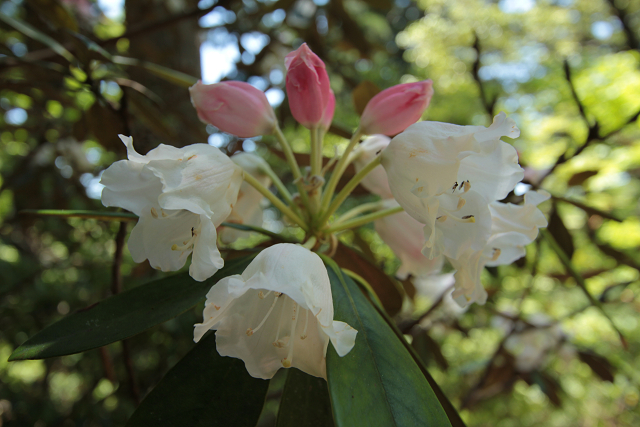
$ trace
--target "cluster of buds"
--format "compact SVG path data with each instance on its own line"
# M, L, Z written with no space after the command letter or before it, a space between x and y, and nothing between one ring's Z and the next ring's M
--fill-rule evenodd
M144 156L135 152L131 138L121 137L128 148L128 159L116 163L103 173L103 204L128 209L141 217L128 240L135 261L149 260L151 265L164 271L180 270L191 253L190 275L196 280L206 280L224 265L217 244L232 242L238 236L223 229L219 238L217 232L223 221L260 225L264 197L306 233L303 245L277 244L262 251L241 275L227 277L213 287L207 296L203 322L195 327L196 342L210 329L215 329L219 354L242 358L251 376L270 379L279 368L294 366L313 375L325 377L324 357L330 341L342 357L353 348L357 332L346 323L334 321L330 285L325 267L316 252L334 253L335 233L375 221L376 230L403 262L398 275L423 277L439 273L446 261L456 269L454 298L462 306L487 299L479 277L484 266L509 263L524 255L524 248L547 222L536 206L549 196L542 192L528 193L522 206L500 203L523 177L514 147L500 140L501 136L518 137L516 125L501 112L489 128L419 121L434 94L431 80L397 85L377 93L365 107L359 124L344 152L323 168L322 141L332 122L336 102L324 62L305 44L285 57L287 95L293 119L310 130L310 161L308 173L303 173L264 93L247 83L231 81L208 85L199 82L189 90L200 120L242 138L271 134L277 139L289 165L299 194L292 195L263 158L242 152L230 158L205 143L178 148L161 145ZM364 204L336 217L338 209L359 183L382 200ZM355 165L357 174L337 193L337 183L351 162ZM332 174L326 182L324 176L332 165ZM268 189L270 185L276 186L277 196Z

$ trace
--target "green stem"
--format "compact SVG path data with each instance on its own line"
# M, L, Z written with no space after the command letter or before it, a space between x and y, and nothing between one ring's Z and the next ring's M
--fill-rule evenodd
M271 168L265 168L260 170L265 173L271 180L278 190L279 193L288 205L293 205L292 197L288 190L280 179Z
M362 132L359 127L354 133L348 145L334 169L330 179L324 191L320 209L324 210L326 206L330 203L332 197L339 180L348 166L349 154L357 144L362 134Z
M304 244L301 244L301 246L309 250L311 250L315 245L317 241L317 239L315 236L311 236Z
M352 220L346 221L336 224L322 230L327 233L332 233L348 229L355 228L373 221L381 218L399 213L405 210L400 206L395 207L387 209L376 212L362 216Z
M368 173L380 164L381 160L380 154L378 155L352 178L339 193L331 203L320 219L317 224L321 227L339 207L346 198L350 195L353 190ZM345 156L340 159L343 160Z
M377 210L383 208L385 204L385 200L381 200L376 202L366 203L356 207L350 210L341 216L335 221L334 221L332 225L336 225L342 223L359 215L363 213L368 211Z
M609 315L605 312L603 307L599 300L595 299L588 290L584 278L575 270L569 257L557 242L548 230L540 230L540 232L551 248L556 254L564 266L568 274L572 276L589 301L591 305L597 307L604 316L610 323L615 332L617 333L624 347L628 348L627 341L621 332L617 327Z
M292 173L302 201L305 207L309 208L309 200L304 184L302 175L292 150L286 138L277 124L274 130L275 135L280 143L282 149L285 155L285 157L291 168Z
M317 128L310 128L310 160L311 176L315 175L319 175L320 170L318 167L318 163L317 158L322 155L318 151L318 139Z
M278 209L285 215L298 225L305 230L309 230L307 224L296 214L279 199L260 183L258 180L248 173L244 172L243 175L244 180L255 188L259 192L264 196Z

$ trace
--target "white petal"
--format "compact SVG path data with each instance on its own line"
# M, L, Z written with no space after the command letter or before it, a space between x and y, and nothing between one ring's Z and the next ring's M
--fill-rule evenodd
M159 179L141 163L124 160L114 163L103 172L100 183L105 186L102 192L102 201L105 206L114 206L121 207L134 213L140 217L143 207L157 205L157 199L161 192L162 185Z
M144 210L138 222L132 231L129 240L129 248L135 261L140 262L147 258L152 267L165 272L178 270L183 267L189 254L191 253L191 249L183 250L172 250L173 245L183 246L184 242L192 240L191 227L198 228L199 216L186 211L174 212L168 212L170 217L164 217L160 214L154 217L148 210Z
M524 177L524 170L519 166L517 152L511 145L497 139L485 142L478 152L464 158L461 162L457 178L459 183L468 179L473 190L483 195L488 202L505 198Z
M480 280L481 272L484 267L481 251L468 251L457 260L451 259L450 261L452 266L457 270L454 276L455 280L455 288L452 296L456 302L461 307L465 307L474 302L482 305L486 302L487 294L482 285Z
M205 144L195 144L182 149L182 160L151 161L148 166L161 180L163 184L163 191L159 199L160 205L166 209L185 209L198 214L209 215L217 226L230 214L233 205L236 201L242 178L242 170L216 148Z
M133 138L122 135L118 135L127 148L128 159L132 162L145 164L152 160L166 160L179 158L180 154L180 149L168 145L160 144L155 148L151 150L145 155L138 154L133 145Z
M199 231L199 235L196 241L193 249L192 260L189 270L190 276L197 281L203 281L214 275L219 269L223 267L224 263L216 244L217 239L216 228L212 221L204 215L200 215L200 221L201 227Z
M366 139L354 149L353 156L355 157L353 163L357 173L367 165L389 145L391 139L383 135L374 135ZM372 193L380 196L385 199L393 197L388 181L387 175L383 167L380 165L373 169L370 173L365 176L361 183L366 189Z
M417 221L405 212L401 212L397 214L385 217L375 221L375 229L382 239L393 251L396 256L400 259L402 264L396 274L400 279L404 279L410 274L416 277L420 277L429 275L441 269L443 261L443 257L438 257L431 260L422 254L422 249L424 245L423 229L423 225Z

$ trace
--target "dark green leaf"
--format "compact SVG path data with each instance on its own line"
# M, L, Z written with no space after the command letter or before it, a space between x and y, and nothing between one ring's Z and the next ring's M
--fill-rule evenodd
M277 427L333 427L334 424L331 412L331 405L327 387L327 383L323 378L313 377L295 368L287 369L287 376L279 409L277 419Z
M230 261L211 278L203 282L196 282L185 273L179 274L146 284L106 299L87 308L78 311L39 332L14 351L9 360L40 359L77 353L109 344L135 335L177 316L191 308L201 301L213 284L225 276L241 273L253 257L245 257L240 259Z
M219 356L215 344L215 334L209 333L180 361L172 368L144 400L136 410L125 426L130 427L179 427L218 426L251 427L255 426L262 409L269 381L253 378L247 372L243 362L239 359Z
M360 291L357 286L348 276L344 275L334 263L325 259L332 287L336 320L344 321L358 330L355 347L341 359L331 345L327 353L327 368L328 384L336 425L341 426L368 425L383 426L451 426L446 414L429 384L410 354L400 341L391 328Z

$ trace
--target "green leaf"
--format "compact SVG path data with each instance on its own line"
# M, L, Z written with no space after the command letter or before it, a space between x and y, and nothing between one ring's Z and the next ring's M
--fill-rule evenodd
M196 77L156 64L127 57L117 56L113 56L112 59L114 63L127 66L138 66L143 68L155 75L170 83L186 88L193 86L198 80Z
M23 21L14 18L0 12L0 20L4 21L7 24L28 37L29 37L48 46L55 52L64 58L69 62L75 62L75 58L62 44Z
M63 217L72 217L103 220L106 221L128 221L130 222L137 221L138 218L135 214L124 212L95 211L85 210L63 210L41 209L27 209L19 212L20 215L52 216Z
M194 427L215 426L254 427L260 415L270 381L250 377L241 359L219 356L215 344L215 334L209 333L181 360L172 368L141 403L127 423L125 427Z
M276 427L333 427L334 425L331 410L331 405L326 381L322 378L314 377L303 372L295 368L287 369L287 376L277 417L277 422Z
M15 350L8 360L40 359L77 353L102 346L128 338L175 317L193 307L204 298L211 286L224 277L241 273L253 257L245 257L227 262L224 268L204 282L196 282L185 273L176 275L142 285L131 290L113 296L68 316L39 332Z
M325 258L332 288L336 320L344 321L358 330L355 347L341 359L331 345L327 353L327 367L328 385L336 426L372 425L389 426L451 426L447 416L421 370L391 328L361 292L353 281L341 272L335 263Z

